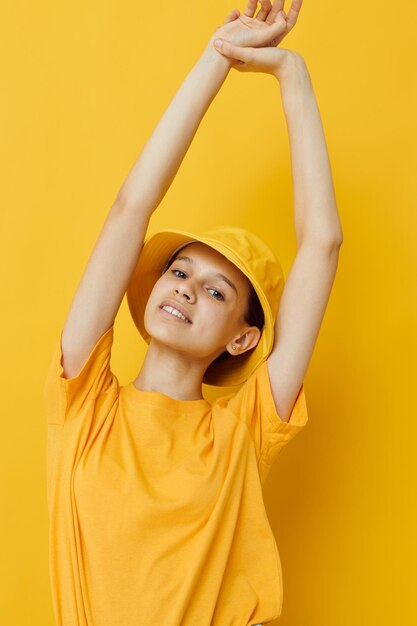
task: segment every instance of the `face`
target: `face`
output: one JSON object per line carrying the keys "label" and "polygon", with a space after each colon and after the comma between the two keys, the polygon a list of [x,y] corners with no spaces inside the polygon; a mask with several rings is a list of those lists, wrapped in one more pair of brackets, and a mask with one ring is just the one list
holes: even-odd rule
{"label": "face", "polygon": [[[152,339],[171,347],[191,358],[205,360],[208,366],[218,355],[227,350],[233,355],[242,353],[256,345],[260,336],[259,328],[249,326],[244,320],[251,285],[248,279],[238,268],[219,252],[200,242],[196,242],[188,245],[180,250],[175,259],[156,282],[147,303],[144,316],[145,328]],[[161,309],[164,302],[182,312],[190,321],[189,323]],[[233,343],[237,346],[236,350],[231,349]]]}

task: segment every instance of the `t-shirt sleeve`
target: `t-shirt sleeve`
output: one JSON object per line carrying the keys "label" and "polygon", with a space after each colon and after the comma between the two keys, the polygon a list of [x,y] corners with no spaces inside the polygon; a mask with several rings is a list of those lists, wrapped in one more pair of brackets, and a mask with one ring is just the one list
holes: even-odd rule
{"label": "t-shirt sleeve", "polygon": [[304,384],[302,384],[294,403],[291,414],[287,422],[281,419],[277,412],[274,398],[272,393],[267,362],[265,359],[242,385],[237,392],[226,397],[227,408],[233,412],[238,419],[245,422],[253,438],[258,459],[258,465],[264,477],[275,460],[280,450],[303,429],[308,420],[308,415],[305,395]]}
{"label": "t-shirt sleeve", "polygon": [[44,401],[47,423],[61,425],[73,416],[83,411],[87,402],[112,389],[116,390],[119,386],[117,378],[111,370],[110,365],[111,351],[114,333],[114,323],[110,328],[102,334],[90,352],[80,372],[76,376],[69,378],[64,377],[62,362],[63,357],[62,350],[62,330],[51,358],[44,383]]}

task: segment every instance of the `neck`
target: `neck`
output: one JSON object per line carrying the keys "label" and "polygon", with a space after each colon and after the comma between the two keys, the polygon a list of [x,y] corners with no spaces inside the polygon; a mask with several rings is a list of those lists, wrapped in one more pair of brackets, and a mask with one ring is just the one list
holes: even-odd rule
{"label": "neck", "polygon": [[204,399],[202,392],[202,383],[204,374],[210,362],[206,359],[197,361],[190,359],[190,355],[171,348],[157,341],[152,338],[148,348],[141,368],[133,384],[142,391],[156,391],[179,400],[195,400]]}

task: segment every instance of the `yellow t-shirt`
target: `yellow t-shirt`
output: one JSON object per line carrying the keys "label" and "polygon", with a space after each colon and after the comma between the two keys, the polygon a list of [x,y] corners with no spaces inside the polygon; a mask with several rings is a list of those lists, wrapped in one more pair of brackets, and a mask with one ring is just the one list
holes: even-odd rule
{"label": "yellow t-shirt", "polygon": [[158,392],[138,390],[132,383],[122,387],[109,366],[115,326],[111,326],[95,344],[81,372],[70,380],[63,377],[60,335],[46,378],[44,391],[48,430],[47,453],[47,489],[49,520],[49,561],[53,606],[58,626],[245,626],[268,623],[281,614],[283,589],[280,558],[263,502],[262,485],[280,449],[302,429],[308,418],[303,385],[297,397],[289,422],[282,421],[276,411],[265,360],[235,393],[223,396],[211,404],[206,400],[177,400]]}

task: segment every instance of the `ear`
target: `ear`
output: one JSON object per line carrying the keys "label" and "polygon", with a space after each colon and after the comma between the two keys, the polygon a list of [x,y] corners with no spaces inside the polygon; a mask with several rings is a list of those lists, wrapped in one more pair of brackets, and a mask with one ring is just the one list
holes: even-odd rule
{"label": "ear", "polygon": [[[247,327],[246,332],[242,335],[238,336],[233,340],[228,343],[226,347],[227,351],[233,356],[244,353],[257,345],[261,336],[261,332],[258,327],[254,326],[250,326],[252,327]],[[235,346],[235,349],[232,347]]]}

